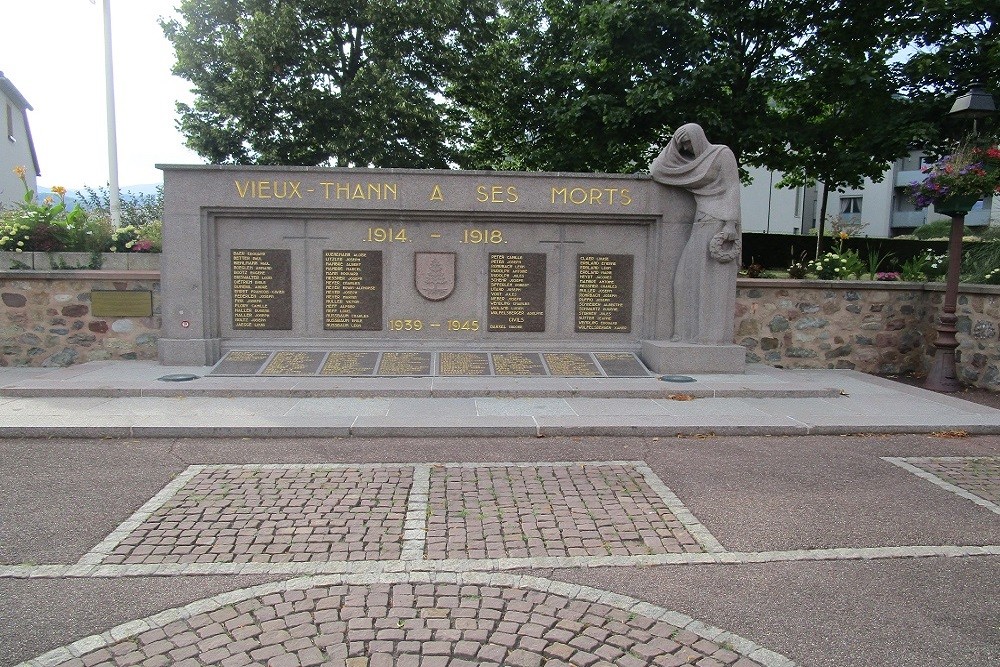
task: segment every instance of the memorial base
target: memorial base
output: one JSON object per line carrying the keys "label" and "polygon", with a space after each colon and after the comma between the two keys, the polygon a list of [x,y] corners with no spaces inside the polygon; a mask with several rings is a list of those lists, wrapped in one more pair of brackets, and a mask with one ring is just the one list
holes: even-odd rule
{"label": "memorial base", "polygon": [[160,338],[157,342],[159,364],[166,366],[205,366],[214,364],[222,357],[221,339],[216,338],[176,339]]}
{"label": "memorial base", "polygon": [[665,341],[642,341],[639,357],[653,373],[686,374],[705,374],[709,373],[734,374],[743,374],[746,368],[746,349],[739,345],[725,345],[699,344]]}

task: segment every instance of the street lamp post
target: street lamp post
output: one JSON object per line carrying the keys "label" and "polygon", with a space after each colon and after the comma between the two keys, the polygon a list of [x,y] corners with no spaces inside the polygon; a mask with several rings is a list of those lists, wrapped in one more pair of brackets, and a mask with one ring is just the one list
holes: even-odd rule
{"label": "street lamp post", "polygon": [[[937,338],[934,344],[936,349],[932,365],[924,384],[927,389],[943,392],[956,392],[961,386],[957,377],[955,351],[959,344],[957,338],[957,297],[962,255],[962,243],[966,210],[942,212],[951,215],[951,226],[948,250],[948,270],[946,280],[946,289],[937,330]],[[953,117],[979,119],[995,112],[994,99],[975,81],[970,86],[970,91],[957,99],[949,114]]]}

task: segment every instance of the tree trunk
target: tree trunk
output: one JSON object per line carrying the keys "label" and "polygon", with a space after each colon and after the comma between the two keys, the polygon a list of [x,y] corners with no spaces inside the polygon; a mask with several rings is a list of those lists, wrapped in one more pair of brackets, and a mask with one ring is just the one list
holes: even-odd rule
{"label": "tree trunk", "polygon": [[820,214],[817,226],[817,235],[815,259],[819,259],[823,249],[824,230],[829,198],[829,194],[827,186],[825,182],[821,182],[823,192],[822,194]]}

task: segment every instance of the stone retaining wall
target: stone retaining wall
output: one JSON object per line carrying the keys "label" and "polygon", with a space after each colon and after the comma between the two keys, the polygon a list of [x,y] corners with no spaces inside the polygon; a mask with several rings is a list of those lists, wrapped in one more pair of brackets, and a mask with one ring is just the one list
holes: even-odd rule
{"label": "stone retaining wall", "polygon": [[[874,373],[927,373],[933,353],[937,318],[945,292],[941,283],[739,279],[737,295],[736,342],[747,348],[747,361],[787,368],[842,368]],[[0,366],[61,366],[103,359],[155,359],[160,326],[159,272],[153,271],[0,271]],[[961,381],[1000,392],[1000,286],[961,286],[958,304],[958,368]],[[149,290],[153,292],[153,317],[144,318],[100,318],[90,312],[91,290]]]}
{"label": "stone retaining wall", "polygon": [[[927,373],[933,356],[937,321],[944,295],[943,283],[742,279],[737,282],[736,342],[747,348],[748,362],[787,368],[844,368],[879,374]],[[956,358],[960,381],[1000,392],[1000,286],[961,285],[957,308],[959,349]]]}
{"label": "stone retaining wall", "polygon": [[[117,359],[156,359],[160,326],[159,271],[0,271],[0,366],[64,366],[91,361]],[[148,290],[152,292],[153,312],[151,317],[122,318],[98,317],[91,313],[91,293],[95,290]]]}

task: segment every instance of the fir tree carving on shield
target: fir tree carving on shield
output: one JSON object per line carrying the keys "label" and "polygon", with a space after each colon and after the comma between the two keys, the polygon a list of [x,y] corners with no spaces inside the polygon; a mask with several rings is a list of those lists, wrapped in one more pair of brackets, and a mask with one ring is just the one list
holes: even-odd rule
{"label": "fir tree carving on shield", "polygon": [[455,286],[456,264],[456,253],[450,252],[415,252],[415,261],[414,283],[417,290],[425,299],[432,301],[440,301],[446,299],[453,291]]}

